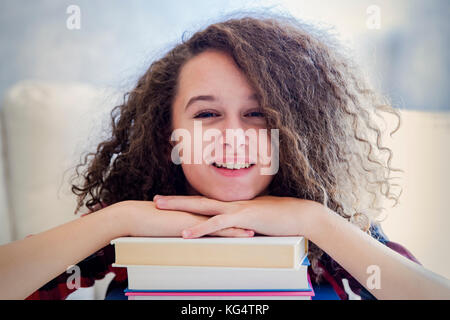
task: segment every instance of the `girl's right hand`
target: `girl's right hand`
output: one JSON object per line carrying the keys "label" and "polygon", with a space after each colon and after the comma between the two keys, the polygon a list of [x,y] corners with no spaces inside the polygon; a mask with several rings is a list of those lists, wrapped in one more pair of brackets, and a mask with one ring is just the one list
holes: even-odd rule
{"label": "girl's right hand", "polygon": [[[148,237],[180,237],[183,230],[207,220],[209,217],[182,211],[161,210],[156,208],[154,201],[127,200],[114,204],[116,216],[123,229],[123,236]],[[224,237],[250,237],[254,235],[253,231],[233,227],[220,230],[209,235]]]}

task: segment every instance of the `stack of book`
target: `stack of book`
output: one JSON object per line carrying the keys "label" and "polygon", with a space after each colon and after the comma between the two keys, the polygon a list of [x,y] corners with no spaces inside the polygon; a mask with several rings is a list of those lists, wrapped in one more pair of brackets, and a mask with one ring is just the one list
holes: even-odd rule
{"label": "stack of book", "polygon": [[310,299],[314,294],[308,275],[308,241],[303,237],[276,237],[257,236],[249,238],[235,238],[205,237],[194,239],[172,238],[123,237],[110,241],[115,247],[115,267],[126,267],[128,275],[128,288],[124,291],[129,300],[193,300],[197,299],[206,300],[269,300],[273,299],[294,300]]}

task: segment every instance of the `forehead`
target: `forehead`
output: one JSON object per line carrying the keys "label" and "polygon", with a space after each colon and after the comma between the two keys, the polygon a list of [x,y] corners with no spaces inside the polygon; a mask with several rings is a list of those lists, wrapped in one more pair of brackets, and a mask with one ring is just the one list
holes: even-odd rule
{"label": "forehead", "polygon": [[231,56],[223,52],[214,50],[208,50],[192,58],[182,67],[179,78],[178,89],[178,94],[187,99],[186,95],[198,95],[205,94],[222,95],[233,94],[234,96],[241,95],[247,97],[254,92],[245,74],[240,70]]}

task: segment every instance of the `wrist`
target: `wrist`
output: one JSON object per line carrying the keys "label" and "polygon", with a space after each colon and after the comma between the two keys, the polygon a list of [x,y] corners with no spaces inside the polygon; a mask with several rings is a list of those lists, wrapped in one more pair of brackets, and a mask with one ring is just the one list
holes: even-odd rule
{"label": "wrist", "polygon": [[151,237],[166,236],[177,237],[181,236],[181,232],[186,228],[198,224],[208,218],[191,213],[168,210],[162,213],[157,209],[152,201],[141,201],[127,200],[112,205],[106,208],[111,210],[106,214],[113,233],[117,237],[135,236],[139,237],[142,236]]}
{"label": "wrist", "polygon": [[129,209],[130,204],[126,201],[122,201],[111,205],[103,209],[104,210],[103,215],[104,216],[111,235],[113,239],[115,238],[129,236],[131,233],[131,226],[132,220],[131,213],[134,211]]}
{"label": "wrist", "polygon": [[310,218],[310,225],[308,234],[308,238],[317,245],[323,249],[334,242],[329,239],[336,239],[336,232],[340,231],[343,225],[347,224],[346,220],[338,214],[332,210],[317,202],[318,206]]}
{"label": "wrist", "polygon": [[323,204],[313,201],[308,201],[309,205],[308,209],[303,211],[303,216],[301,220],[301,225],[300,227],[302,232],[301,234],[308,239],[314,242],[322,233],[323,227],[328,215],[330,214],[330,209],[326,208]]}

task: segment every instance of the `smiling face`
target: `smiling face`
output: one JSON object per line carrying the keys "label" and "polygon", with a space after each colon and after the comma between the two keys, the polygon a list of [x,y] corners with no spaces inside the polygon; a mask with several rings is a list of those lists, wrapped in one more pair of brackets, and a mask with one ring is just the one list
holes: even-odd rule
{"label": "smiling face", "polygon": [[[185,129],[191,136],[191,156],[189,160],[183,159],[182,168],[192,193],[201,194],[210,198],[225,201],[231,201],[251,199],[265,192],[274,175],[261,175],[261,168],[265,166],[261,162],[261,143],[257,149],[253,149],[254,143],[263,139],[268,150],[263,151],[265,155],[270,154],[270,135],[260,135],[260,129],[266,129],[266,121],[259,106],[255,93],[244,74],[237,66],[232,57],[225,53],[213,50],[208,50],[190,59],[182,68],[179,76],[177,92],[172,107],[172,130],[179,129]],[[208,132],[217,133],[217,139],[208,140],[204,134]],[[202,149],[201,163],[195,162],[195,153]],[[256,139],[252,141],[246,133],[252,132],[256,133]],[[227,129],[232,131],[236,136],[232,136],[227,133]],[[235,162],[234,167],[226,164],[231,162]],[[208,147],[215,146],[212,153]],[[187,156],[183,151],[180,156]]]}

